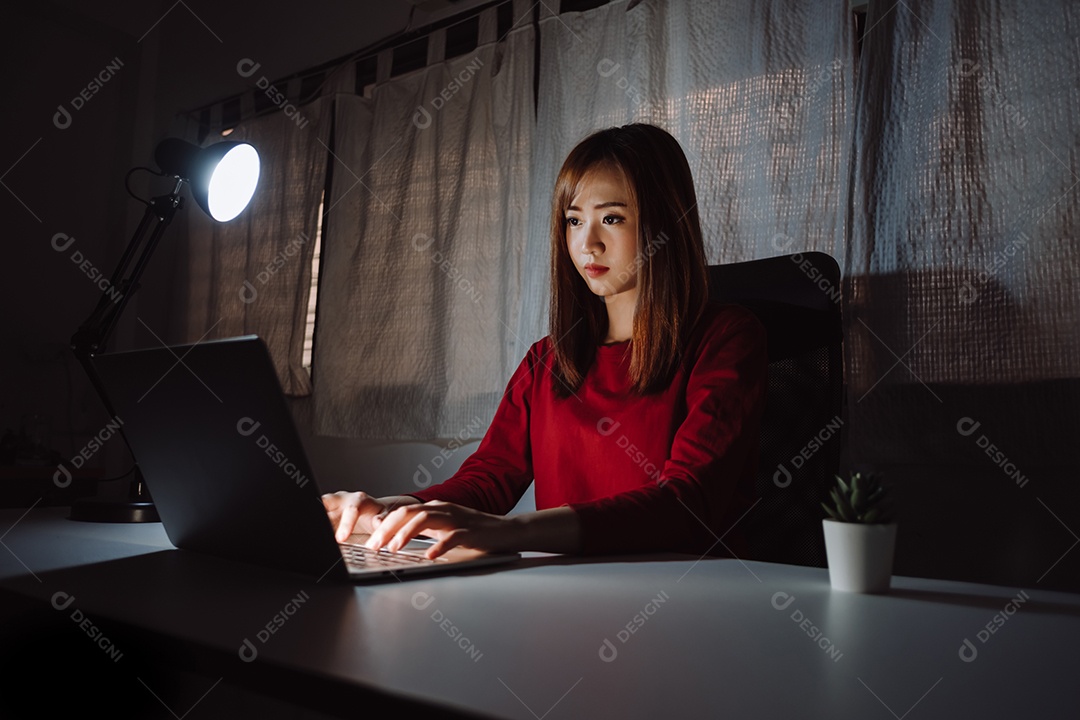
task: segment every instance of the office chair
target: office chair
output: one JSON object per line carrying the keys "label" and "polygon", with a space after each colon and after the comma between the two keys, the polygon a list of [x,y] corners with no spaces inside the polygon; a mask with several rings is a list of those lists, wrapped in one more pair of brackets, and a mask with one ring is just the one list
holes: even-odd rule
{"label": "office chair", "polygon": [[826,566],[820,508],[839,469],[842,440],[842,338],[839,267],[833,258],[821,252],[804,253],[708,267],[710,299],[744,306],[756,314],[767,330],[769,362],[766,405],[761,428],[757,487],[761,500],[741,522],[751,550],[751,559],[822,567]]}

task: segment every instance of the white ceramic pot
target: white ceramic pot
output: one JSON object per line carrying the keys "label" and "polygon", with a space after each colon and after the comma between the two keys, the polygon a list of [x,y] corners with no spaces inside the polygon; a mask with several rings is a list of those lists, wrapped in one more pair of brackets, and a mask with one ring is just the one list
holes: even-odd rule
{"label": "white ceramic pot", "polygon": [[897,524],[863,524],[842,522],[830,519],[823,519],[823,526],[830,580],[833,589],[852,592],[871,593],[888,592],[891,580]]}

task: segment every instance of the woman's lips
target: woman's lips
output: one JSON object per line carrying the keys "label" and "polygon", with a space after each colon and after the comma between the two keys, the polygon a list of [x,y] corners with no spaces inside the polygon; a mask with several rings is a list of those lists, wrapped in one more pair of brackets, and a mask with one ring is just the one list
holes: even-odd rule
{"label": "woman's lips", "polygon": [[586,273],[591,277],[598,277],[609,271],[609,268],[605,266],[589,263],[584,266]]}

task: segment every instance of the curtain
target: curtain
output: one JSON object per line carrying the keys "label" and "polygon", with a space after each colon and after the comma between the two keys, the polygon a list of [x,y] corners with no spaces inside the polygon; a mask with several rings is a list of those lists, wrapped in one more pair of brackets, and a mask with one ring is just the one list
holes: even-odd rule
{"label": "curtain", "polygon": [[[694,177],[707,257],[714,264],[807,250],[842,253],[847,213],[853,78],[852,26],[844,3],[827,3],[827,8],[792,0],[763,3],[722,3],[705,0],[678,2],[627,2],[623,0],[585,12],[548,16],[541,23],[541,67],[534,177],[531,234],[546,236],[550,196],[561,161],[574,145],[593,130],[634,122],[654,123],[670,131],[684,148]],[[523,331],[544,335],[547,275],[535,276],[524,315],[536,319]],[[541,253],[540,243],[529,247]]]}
{"label": "curtain", "polygon": [[[1076,376],[1080,375],[1080,245],[1077,240],[1080,175],[1076,118],[1080,116],[1080,73],[1075,39],[1080,33],[1080,6],[1066,0],[1032,4],[1010,1],[913,0],[905,4],[873,3],[860,70],[854,144],[853,219],[846,262],[846,347],[854,459],[870,462],[957,462],[958,457],[987,468],[979,443],[1001,445],[1009,468],[1076,464],[1067,452],[1078,421]],[[957,428],[978,426],[983,428],[973,436]]]}
{"label": "curtain", "polygon": [[[546,334],[548,291],[548,212],[554,177],[568,149],[594,129],[635,121],[660,124],[681,140],[694,174],[709,261],[723,263],[810,250],[830,252],[844,268],[845,359],[852,459],[909,461],[923,450],[926,462],[958,457],[952,424],[1004,396],[966,395],[946,413],[932,411],[960,388],[1020,388],[1004,399],[1011,433],[1050,401],[1057,435],[1076,425],[1075,384],[1059,385],[1078,373],[1077,182],[1077,6],[1063,0],[1030,7],[1011,0],[972,4],[946,0],[871,4],[861,58],[854,63],[853,20],[843,3],[809,7],[795,0],[742,3],[617,1],[583,12],[558,13],[541,3],[535,30],[526,3],[514,2],[515,30],[496,39],[492,10],[481,15],[481,40],[474,52],[444,60],[445,32],[433,33],[425,68],[391,78],[385,56],[371,97],[337,94],[324,242],[311,429],[317,434],[400,440],[480,437],[527,345]],[[283,381],[292,392],[305,392],[307,375],[297,371],[297,329],[307,282],[306,257],[295,257],[295,277],[276,276],[259,303],[243,304],[237,292],[301,232],[311,233],[332,113],[320,104],[302,132],[287,117],[243,123],[236,133],[263,133],[303,178],[280,196],[284,220],[252,211],[239,222],[285,222],[272,231],[239,224],[202,229],[191,270],[196,306],[190,336],[272,332]],[[1060,448],[1028,429],[1032,455],[1068,463]],[[277,244],[261,250],[260,236]]]}
{"label": "curtain", "polygon": [[318,221],[319,203],[325,178],[331,103],[327,98],[303,107],[302,115],[289,117],[279,113],[242,122],[224,139],[248,141],[260,152],[260,181],[250,205],[233,221],[219,224],[197,209],[187,213],[188,239],[186,250],[187,291],[186,336],[187,342],[257,333],[266,342],[286,394],[307,395],[311,390],[310,374],[302,365],[302,349],[311,273],[311,262]]}
{"label": "curtain", "polygon": [[834,254],[844,241],[853,63],[848,15],[839,5],[833,13],[810,12],[798,1],[736,7],[703,1],[680,3],[614,3],[586,12],[555,15],[541,5],[538,108],[531,107],[536,36],[522,22],[503,42],[482,44],[474,53],[376,84],[372,98],[338,97],[332,190],[327,209],[312,413],[314,433],[400,440],[481,437],[510,376],[531,343],[546,334],[549,287],[549,203],[557,169],[571,146],[592,130],[638,120],[661,124],[682,140],[695,175],[710,260],[724,262],[777,253],[778,249],[823,249]]}
{"label": "curtain", "polygon": [[392,78],[380,77],[370,98],[341,96],[337,99],[332,188],[327,205],[321,268],[319,317],[313,362],[312,430],[317,434],[400,440],[481,437],[493,415],[508,379],[533,339],[516,334],[519,313],[533,311],[521,301],[524,278],[543,270],[525,263],[527,245],[545,240],[530,235],[526,226],[531,199],[529,158],[533,141],[534,30],[526,20],[501,39],[494,36],[495,11],[481,15],[480,41],[475,51],[442,61],[445,36],[433,35],[428,67]]}

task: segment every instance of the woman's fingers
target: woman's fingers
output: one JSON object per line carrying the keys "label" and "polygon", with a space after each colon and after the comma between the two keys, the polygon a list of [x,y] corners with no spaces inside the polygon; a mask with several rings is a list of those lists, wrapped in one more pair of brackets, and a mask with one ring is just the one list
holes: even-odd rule
{"label": "woman's fingers", "polygon": [[456,532],[450,532],[445,534],[442,538],[428,549],[425,554],[428,559],[435,559],[454,547],[456,547],[461,544],[462,533]]}
{"label": "woman's fingers", "polygon": [[384,504],[363,492],[340,492],[322,495],[322,500],[335,531],[335,539],[339,542],[344,542],[354,532],[370,531],[373,517],[385,510]]}
{"label": "woman's fingers", "polygon": [[367,549],[377,550],[383,547],[389,539],[395,535],[398,530],[407,520],[410,508],[419,506],[402,506],[385,514],[374,528],[366,544]]}
{"label": "woman's fingers", "polygon": [[429,512],[425,508],[412,513],[410,518],[401,526],[392,538],[387,544],[387,548],[392,552],[396,552],[401,549],[404,545],[423,530],[427,529],[431,529],[429,524],[431,520]]}
{"label": "woman's fingers", "polygon": [[359,508],[357,504],[351,503],[347,503],[342,507],[335,535],[335,539],[339,542],[345,542],[353,532],[356,523],[359,517]]}
{"label": "woman's fingers", "polygon": [[410,540],[423,532],[437,540],[425,553],[428,558],[434,559],[454,547],[463,546],[485,550],[496,550],[509,547],[513,528],[504,518],[490,515],[449,503],[431,501],[420,505],[413,505],[401,507],[385,515],[372,534],[366,545],[369,549],[378,550],[384,547],[393,552],[399,551]]}
{"label": "woman's fingers", "polygon": [[445,511],[439,507],[442,503],[429,503],[431,504],[403,506],[385,515],[379,523],[366,544],[368,548],[377,550],[384,547],[391,551],[396,552],[415,536],[426,530],[436,534],[443,529],[455,526]]}

